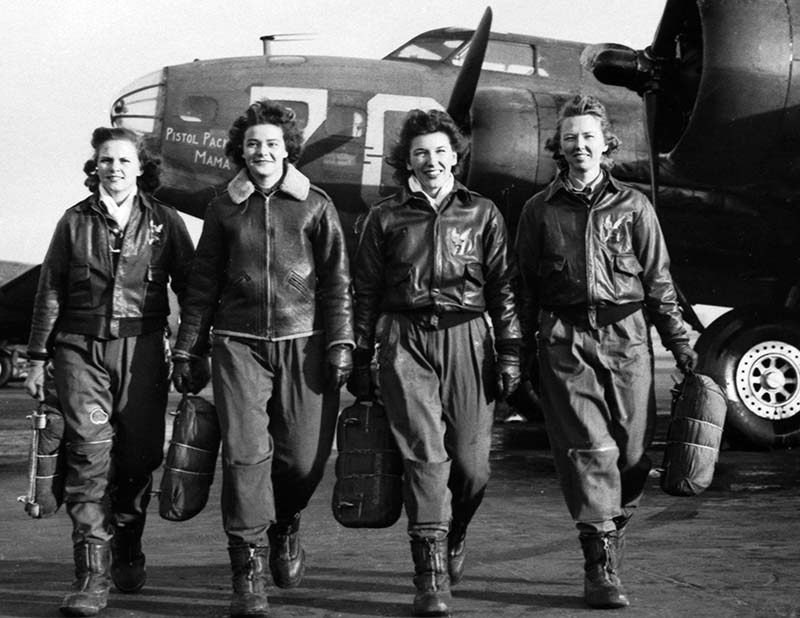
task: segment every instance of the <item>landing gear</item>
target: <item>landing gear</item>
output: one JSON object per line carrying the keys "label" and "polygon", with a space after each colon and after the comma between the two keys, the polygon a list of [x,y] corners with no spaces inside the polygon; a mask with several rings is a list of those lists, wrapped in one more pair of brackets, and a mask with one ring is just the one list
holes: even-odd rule
{"label": "landing gear", "polygon": [[754,306],[736,308],[721,316],[708,327],[698,340],[696,348],[700,358],[697,371],[711,376],[723,389],[728,400],[728,410],[726,420],[726,436],[731,444],[738,447],[765,448],[800,446],[800,316],[779,308]]}
{"label": "landing gear", "polygon": [[12,377],[14,368],[14,364],[11,356],[4,353],[0,352],[0,387],[5,386]]}

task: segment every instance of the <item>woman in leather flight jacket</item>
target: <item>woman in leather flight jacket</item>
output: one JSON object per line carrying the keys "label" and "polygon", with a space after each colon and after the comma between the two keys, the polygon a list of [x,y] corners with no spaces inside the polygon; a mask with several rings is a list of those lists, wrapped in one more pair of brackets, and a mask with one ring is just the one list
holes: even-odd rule
{"label": "woman in leather flight jacket", "polygon": [[293,111],[275,102],[261,101],[252,104],[232,126],[225,152],[240,170],[223,194],[209,204],[193,267],[174,355],[176,388],[197,391],[204,383],[195,377],[193,360],[206,354],[209,329],[213,327],[212,368],[214,395],[222,433],[223,474],[222,511],[233,575],[232,616],[265,616],[268,610],[265,577],[267,559],[274,583],[283,588],[298,586],[304,573],[304,554],[299,537],[300,515],[320,481],[331,450],[339,402],[339,389],[350,373],[353,342],[349,271],[344,234],[333,202],[290,163],[298,159],[302,138]]}
{"label": "woman in leather flight jacket", "polygon": [[167,289],[168,280],[181,301],[194,245],[179,214],[149,195],[158,183],[158,167],[147,155],[137,135],[126,128],[98,128],[91,137],[95,155],[85,166],[92,195],[68,210],[59,221],[41,270],[27,351],[32,365],[25,385],[31,395],[41,399],[44,395],[43,362],[52,357],[57,398],[65,420],[64,441],[66,468],[64,504],[72,521],[76,578],[60,609],[64,615],[86,616],[96,614],[107,604],[109,568],[115,586],[123,592],[136,592],[145,584],[145,559],[141,544],[153,473],[162,461],[168,386],[168,372],[164,336],[169,307]]}
{"label": "woman in leather flight jacket", "polygon": [[[518,385],[520,331],[511,284],[512,268],[503,218],[492,202],[466,189],[452,175],[469,144],[446,112],[414,110],[407,115],[399,139],[389,159],[403,188],[395,195],[379,203],[367,214],[353,269],[355,302],[356,362],[350,389],[359,399],[371,399],[370,364],[376,337],[378,341],[379,386],[386,413],[404,459],[404,496],[417,590],[412,607],[416,616],[447,615],[450,584],[458,583],[463,574],[466,530],[483,497],[489,474],[489,456],[494,399],[507,397]],[[492,339],[486,313],[490,316],[495,335]]]}
{"label": "woman in leather flight jacket", "polygon": [[516,245],[522,283],[522,323],[528,354],[538,353],[543,409],[552,451],[569,511],[576,523],[585,558],[584,596],[588,606],[606,608],[625,607],[629,602],[618,576],[625,529],[642,495],[651,465],[645,452],[652,440],[655,411],[650,323],[654,325],[682,371],[690,370],[696,358],[681,316],[669,268],[668,252],[654,209],[643,193],[610,177],[608,155],[619,145],[611,133],[604,106],[595,97],[578,95],[562,106],[555,136],[547,143],[562,171],[551,185],[525,203],[519,222]]}

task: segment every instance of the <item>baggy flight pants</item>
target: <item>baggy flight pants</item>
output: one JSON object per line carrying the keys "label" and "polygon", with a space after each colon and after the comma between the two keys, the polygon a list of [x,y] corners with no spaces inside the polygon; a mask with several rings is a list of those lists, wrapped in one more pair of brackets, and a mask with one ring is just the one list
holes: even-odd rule
{"label": "baggy flight pants", "polygon": [[483,316],[446,329],[432,330],[423,328],[401,313],[386,314],[385,328],[379,337],[379,384],[386,412],[404,460],[404,503],[408,519],[409,533],[413,536],[447,533],[451,518],[466,525],[470,522],[482,500],[490,473],[489,458],[494,407],[493,399],[494,357],[492,340],[486,320]]}
{"label": "baggy flight pants", "polygon": [[645,452],[652,440],[656,413],[654,386],[652,346],[648,324],[641,310],[613,324],[594,330],[577,327],[561,320],[551,312],[544,311],[539,314],[539,358],[544,417],[558,474],[569,512],[581,530],[602,532],[615,531],[614,517],[630,517],[641,497],[651,465]]}
{"label": "baggy flight pants", "polygon": [[222,515],[229,546],[268,545],[267,528],[276,521],[289,521],[305,507],[322,478],[332,446],[339,405],[339,390],[328,384],[323,335],[272,342],[263,340],[220,336],[215,337],[212,352],[212,374],[215,402],[220,422],[223,460]]}
{"label": "baggy flight pants", "polygon": [[64,502],[73,523],[73,544],[85,541],[110,542],[113,524],[144,524],[152,483],[152,473],[162,462],[165,433],[165,415],[168,391],[168,371],[162,330],[136,336],[102,341],[91,336],[60,332],[56,334],[53,363],[56,390],[65,421],[66,468]]}

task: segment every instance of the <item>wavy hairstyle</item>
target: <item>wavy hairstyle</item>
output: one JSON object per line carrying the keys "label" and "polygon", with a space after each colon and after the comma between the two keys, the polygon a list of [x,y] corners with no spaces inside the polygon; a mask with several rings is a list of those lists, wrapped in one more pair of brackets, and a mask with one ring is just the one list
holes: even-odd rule
{"label": "wavy hairstyle", "polygon": [[433,109],[426,112],[420,109],[413,109],[407,115],[400,130],[397,141],[391,147],[386,162],[395,169],[393,176],[399,184],[404,185],[413,172],[407,168],[410,158],[410,150],[413,139],[419,136],[439,132],[445,133],[449,138],[451,146],[457,155],[457,161],[452,171],[454,175],[458,175],[461,170],[463,161],[469,150],[469,141],[452,118],[444,111]]}
{"label": "wavy hairstyle", "polygon": [[94,155],[84,163],[83,170],[87,177],[83,183],[95,194],[99,191],[100,180],[97,175],[97,161],[99,148],[106,142],[114,140],[126,140],[134,145],[140,162],[142,173],[137,179],[137,185],[140,191],[151,193],[159,186],[160,166],[160,160],[149,152],[142,137],[130,129],[119,127],[98,127],[92,132],[91,145],[94,151]]}
{"label": "wavy hairstyle", "polygon": [[243,145],[245,132],[249,127],[262,124],[272,124],[282,129],[285,144],[288,155],[287,159],[290,163],[294,163],[299,159],[303,141],[302,130],[298,125],[294,110],[274,101],[263,99],[253,103],[248,107],[243,115],[236,119],[228,133],[228,140],[225,146],[225,154],[237,168],[242,169],[246,165],[243,155]]}
{"label": "wavy hairstyle", "polygon": [[584,115],[594,116],[600,120],[604,140],[608,148],[602,155],[600,165],[602,169],[608,171],[613,167],[614,163],[611,154],[618,149],[621,142],[611,131],[611,125],[605,107],[596,96],[578,94],[562,105],[559,112],[555,134],[546,141],[545,148],[552,153],[558,167],[562,172],[568,170],[568,164],[561,150],[560,143],[562,124],[565,118]]}

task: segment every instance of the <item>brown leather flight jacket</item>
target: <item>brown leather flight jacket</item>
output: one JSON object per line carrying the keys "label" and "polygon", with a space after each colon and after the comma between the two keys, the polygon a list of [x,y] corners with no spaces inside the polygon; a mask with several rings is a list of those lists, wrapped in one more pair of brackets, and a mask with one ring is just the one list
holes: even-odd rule
{"label": "brown leather flight jacket", "polygon": [[67,210],[58,223],[42,267],[34,306],[28,352],[31,359],[45,359],[48,355],[48,344],[54,330],[94,336],[105,339],[140,335],[164,327],[169,313],[167,286],[171,278],[171,287],[182,300],[194,246],[182,219],[176,211],[147,194],[139,192],[120,243],[112,232],[116,225],[99,202],[98,194],[94,194]]}
{"label": "brown leather flight jacket", "polygon": [[521,338],[512,285],[514,262],[511,258],[504,219],[492,201],[472,192],[456,181],[453,193],[435,211],[423,195],[404,189],[375,205],[367,216],[357,252],[353,272],[355,303],[356,346],[360,349],[371,349],[376,323],[380,313],[430,311],[436,314],[489,312],[496,341]]}
{"label": "brown leather flight jacket", "polygon": [[591,205],[570,191],[561,177],[556,178],[548,188],[535,195],[524,205],[518,226],[516,247],[522,284],[521,315],[527,338],[535,331],[539,308],[554,310],[570,308],[582,310],[591,328],[597,328],[597,312],[604,307],[641,303],[666,347],[689,341],[678,305],[676,292],[669,270],[669,255],[655,212],[646,195],[608,175]]}
{"label": "brown leather flight jacket", "polygon": [[209,328],[213,326],[215,334],[256,338],[272,341],[300,338],[324,332],[327,347],[340,343],[353,343],[349,269],[343,230],[331,199],[290,164],[278,188],[268,195],[258,191],[243,169],[228,185],[226,191],[209,205],[194,261],[182,313],[176,351],[204,354],[207,350]]}

